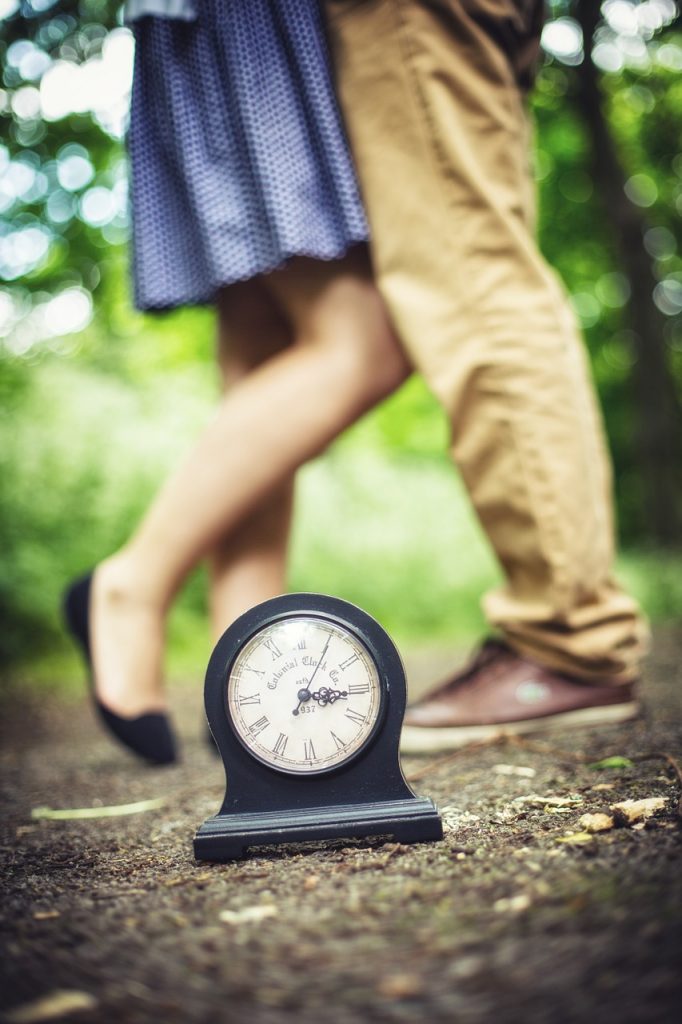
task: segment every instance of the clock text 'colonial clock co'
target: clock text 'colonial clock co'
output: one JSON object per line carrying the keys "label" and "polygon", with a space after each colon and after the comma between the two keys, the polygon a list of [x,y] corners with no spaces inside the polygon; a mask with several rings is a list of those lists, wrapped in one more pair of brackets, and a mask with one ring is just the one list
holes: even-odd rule
{"label": "clock text 'colonial clock co'", "polygon": [[389,835],[404,843],[442,838],[442,823],[431,800],[416,797],[406,783],[399,765],[398,746],[406,698],[405,676],[399,654],[384,629],[369,614],[341,599],[315,594],[287,594],[254,607],[228,628],[213,652],[206,675],[205,700],[208,721],[225,766],[227,787],[221,811],[200,826],[193,845],[198,859],[223,860],[244,856],[248,847],[313,840]]}

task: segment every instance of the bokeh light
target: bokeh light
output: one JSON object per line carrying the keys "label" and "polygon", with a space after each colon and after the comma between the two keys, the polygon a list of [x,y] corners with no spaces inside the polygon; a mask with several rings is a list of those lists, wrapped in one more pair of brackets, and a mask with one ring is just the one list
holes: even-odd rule
{"label": "bokeh light", "polygon": [[59,183],[65,190],[75,192],[86,186],[93,179],[95,171],[86,149],[78,144],[70,144],[60,149],[57,155],[57,178]]}
{"label": "bokeh light", "polygon": [[572,65],[577,64],[583,59],[583,39],[581,27],[574,19],[567,17],[560,17],[547,23],[543,30],[541,42],[544,50],[560,60],[564,64]]}
{"label": "bokeh light", "polygon": [[682,311],[682,275],[671,275],[658,283],[655,288],[653,295],[654,301],[659,310],[666,316],[678,316]]}
{"label": "bokeh light", "polygon": [[55,121],[74,113],[91,112],[97,122],[114,138],[123,138],[127,120],[134,54],[134,39],[129,29],[122,27],[111,31],[104,40],[100,53],[79,64],[66,60],[56,60],[43,74],[40,85],[40,98],[43,116],[48,121]]}

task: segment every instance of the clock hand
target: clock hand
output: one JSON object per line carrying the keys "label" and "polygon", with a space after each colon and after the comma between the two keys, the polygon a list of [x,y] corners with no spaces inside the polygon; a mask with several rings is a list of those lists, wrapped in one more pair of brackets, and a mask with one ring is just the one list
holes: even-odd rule
{"label": "clock hand", "polygon": [[332,704],[339,699],[347,699],[348,695],[348,691],[343,691],[322,687],[321,689],[311,694],[312,698],[321,706],[325,706],[328,704]]}
{"label": "clock hand", "polygon": [[315,667],[306,687],[299,690],[297,695],[299,703],[292,713],[298,716],[301,704],[310,699],[311,695],[310,688],[317,671],[323,661],[331,639],[331,634],[329,633],[327,641],[324,647],[317,664]]}

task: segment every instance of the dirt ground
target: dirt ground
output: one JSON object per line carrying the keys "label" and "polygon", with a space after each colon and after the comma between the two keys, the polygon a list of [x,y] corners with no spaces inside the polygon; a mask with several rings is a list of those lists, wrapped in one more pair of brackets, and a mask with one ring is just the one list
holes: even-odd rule
{"label": "dirt ground", "polygon": [[[682,626],[661,627],[646,679],[647,716],[633,724],[594,731],[574,731],[466,749],[449,759],[405,759],[404,770],[417,792],[433,797],[445,817],[444,841],[408,847],[384,840],[252,852],[244,861],[215,865],[194,863],[191,841],[195,828],[219,807],[223,789],[222,766],[205,744],[198,688],[176,687],[173,707],[183,742],[184,762],[170,769],[145,769],[100,733],[88,704],[33,697],[15,687],[3,717],[1,846],[4,881],[1,918],[1,1019],[18,1024],[47,1019],[96,1024],[253,1022],[257,1024],[431,1021],[500,1024],[671,1022],[679,1019],[682,952],[681,828],[675,813],[680,787],[664,759],[633,760],[645,753],[682,755]],[[622,800],[664,796],[666,805],[645,823],[588,835],[578,821],[582,815]],[[31,818],[35,807],[82,808],[150,800],[164,801],[161,808],[121,817],[63,821]],[[437,673],[445,662],[427,654],[407,662],[419,687]],[[613,755],[622,760],[599,770],[592,764]]]}

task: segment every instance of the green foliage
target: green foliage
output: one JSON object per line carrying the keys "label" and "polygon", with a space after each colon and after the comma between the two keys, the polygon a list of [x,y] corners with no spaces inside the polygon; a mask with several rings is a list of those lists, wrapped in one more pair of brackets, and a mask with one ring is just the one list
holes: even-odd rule
{"label": "green foliage", "polygon": [[157,486],[207,415],[212,390],[201,367],[185,367],[174,373],[169,371],[141,389],[110,375],[89,368],[69,365],[53,357],[42,364],[24,368],[21,380],[14,364],[14,407],[4,407],[0,422],[0,466],[3,493],[0,508],[0,602],[4,625],[0,640],[0,661],[11,661],[50,646],[58,634],[59,595],[66,582],[121,545]]}
{"label": "green foliage", "polygon": [[587,767],[592,770],[599,771],[610,769],[616,769],[618,770],[634,768],[634,762],[628,758],[623,756],[616,755],[590,764]]}

